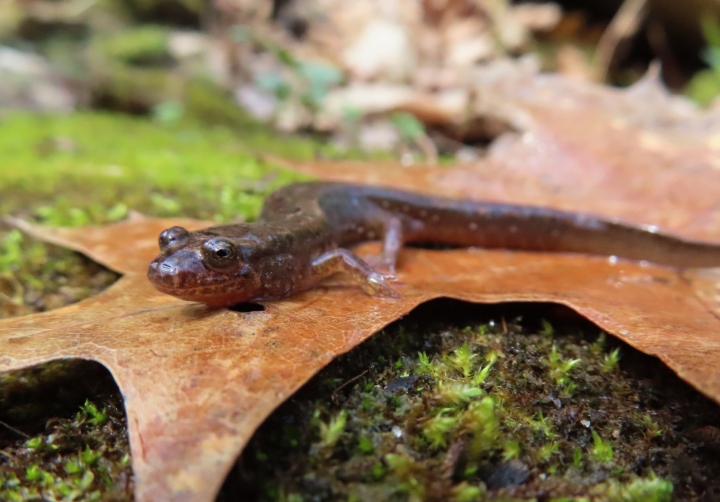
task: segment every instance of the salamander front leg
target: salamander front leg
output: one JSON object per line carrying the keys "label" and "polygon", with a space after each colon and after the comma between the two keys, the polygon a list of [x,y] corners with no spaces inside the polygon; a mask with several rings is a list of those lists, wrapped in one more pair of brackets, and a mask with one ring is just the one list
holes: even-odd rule
{"label": "salamander front leg", "polygon": [[382,250],[380,254],[375,254],[365,257],[366,262],[370,267],[389,271],[393,276],[396,272],[396,264],[398,256],[403,244],[403,233],[402,222],[399,218],[391,217],[383,222],[383,233]]}
{"label": "salamander front leg", "polygon": [[374,270],[365,262],[347,249],[340,248],[327,251],[312,261],[312,273],[319,280],[340,272],[347,273],[368,295],[389,298],[401,298],[400,294],[387,284],[387,281],[397,278],[392,274],[383,274]]}
{"label": "salamander front leg", "polygon": [[381,259],[384,266],[393,274],[395,275],[397,258],[400,250],[403,244],[403,232],[401,219],[395,218],[391,218],[386,222],[384,226],[383,249]]}

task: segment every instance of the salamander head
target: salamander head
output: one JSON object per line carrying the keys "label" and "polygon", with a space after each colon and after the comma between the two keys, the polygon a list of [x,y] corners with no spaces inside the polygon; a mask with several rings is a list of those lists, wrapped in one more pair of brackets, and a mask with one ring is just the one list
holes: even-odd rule
{"label": "salamander head", "polygon": [[223,226],[189,233],[185,228],[176,226],[163,231],[159,236],[160,253],[149,266],[147,276],[151,283],[161,292],[184,300],[200,302],[215,307],[226,306],[241,302],[258,299],[261,292],[260,279],[250,261],[257,244],[250,240],[223,235]]}

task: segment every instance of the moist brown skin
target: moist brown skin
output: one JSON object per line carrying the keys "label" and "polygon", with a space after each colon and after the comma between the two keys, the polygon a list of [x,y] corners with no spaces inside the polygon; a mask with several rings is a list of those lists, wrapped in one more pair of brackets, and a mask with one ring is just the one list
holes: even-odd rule
{"label": "moist brown skin", "polygon": [[[657,232],[649,227],[637,227],[593,216],[535,207],[433,197],[389,188],[324,182],[295,183],[279,189],[267,198],[258,221],[253,223],[217,226],[193,232],[177,227],[165,230],[160,237],[161,252],[149,266],[148,277],[158,290],[185,300],[200,302],[212,306],[225,306],[247,301],[284,298],[313,286],[330,275],[344,271],[369,295],[392,298],[400,296],[388,283],[394,276],[396,258],[403,244],[415,242],[549,252],[572,252],[621,257],[676,267],[720,267],[720,245],[690,241]],[[345,247],[359,242],[379,239],[383,241],[383,251],[375,264],[391,273],[380,273]]]}

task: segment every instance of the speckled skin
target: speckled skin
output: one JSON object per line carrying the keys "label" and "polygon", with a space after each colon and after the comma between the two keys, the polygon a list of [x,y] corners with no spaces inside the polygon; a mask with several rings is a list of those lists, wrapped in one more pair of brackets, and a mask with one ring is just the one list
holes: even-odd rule
{"label": "speckled skin", "polygon": [[384,252],[377,262],[394,274],[395,257],[404,243],[416,242],[550,252],[573,252],[614,256],[678,267],[720,267],[720,245],[689,241],[659,233],[652,227],[637,227],[592,216],[535,207],[440,198],[387,188],[349,184],[313,182],[293,184],[279,189],[267,198],[258,221],[253,223],[217,226],[191,233],[177,226],[161,234],[161,252],[149,267],[148,278],[160,291],[186,300],[202,302],[212,306],[224,306],[245,301],[283,298],[311,287],[336,272],[348,272],[368,294],[396,298],[397,294],[387,283],[394,275],[377,272],[344,247],[368,240],[384,240]]}

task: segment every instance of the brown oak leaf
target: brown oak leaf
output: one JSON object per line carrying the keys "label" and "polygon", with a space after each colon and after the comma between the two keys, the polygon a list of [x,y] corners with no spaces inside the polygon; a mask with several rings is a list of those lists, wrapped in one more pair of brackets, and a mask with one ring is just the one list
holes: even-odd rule
{"label": "brown oak leaf", "polygon": [[[263,302],[264,310],[247,312],[209,308],[158,294],[145,278],[146,266],[155,254],[159,231],[175,224],[197,229],[208,222],[136,218],[113,226],[75,229],[52,229],[20,224],[27,231],[43,239],[77,250],[124,275],[114,286],[93,298],[55,311],[0,321],[0,371],[10,371],[61,358],[75,357],[96,360],[109,368],[125,398],[138,501],[165,500],[204,501],[213,498],[238,454],[267,415],[327,363],[421,303],[437,297],[451,297],[472,302],[539,301],[565,304],[640,350],[656,356],[703,393],[720,402],[720,320],[712,308],[718,297],[715,277],[700,270],[685,275],[673,269],[595,256],[498,251],[405,249],[401,256],[398,287],[402,300],[372,299],[341,278],[283,301]],[[623,92],[516,72],[503,79],[488,80],[484,93],[509,110],[504,116],[516,131],[496,140],[486,158],[476,164],[443,168],[404,168],[398,165],[318,163],[291,166],[327,178],[367,182],[459,196],[542,205],[618,217],[637,223],[650,223],[683,236],[717,242],[720,236],[720,171],[715,160],[720,131],[712,112],[701,114],[667,95],[652,81]],[[371,243],[359,249],[360,254],[378,251]]]}

